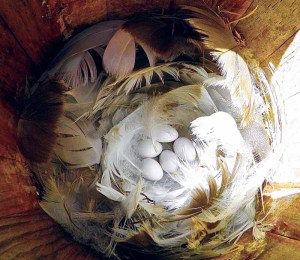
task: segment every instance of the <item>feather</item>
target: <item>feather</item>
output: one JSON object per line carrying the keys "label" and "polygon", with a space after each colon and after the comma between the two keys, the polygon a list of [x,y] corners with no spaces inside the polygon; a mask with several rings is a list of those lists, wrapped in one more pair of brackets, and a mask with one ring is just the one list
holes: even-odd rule
{"label": "feather", "polygon": [[133,70],[135,62],[135,52],[136,54],[134,38],[127,32],[120,28],[114,35],[111,40],[110,40],[104,53],[103,60],[103,64],[106,71],[111,74],[118,76],[123,76],[127,74]]}
{"label": "feather", "polygon": [[254,154],[254,159],[257,163],[267,157],[268,153],[270,152],[271,148],[268,136],[262,123],[255,122],[251,122],[253,123],[247,125],[246,127],[241,129],[240,131],[242,136],[246,143],[252,150],[253,156]]}
{"label": "feather", "polygon": [[128,147],[130,147],[138,141],[133,140],[134,136],[142,129],[141,121],[142,123],[142,108],[139,108],[136,110],[117,125],[112,128],[106,136],[105,134],[105,140],[108,144],[104,155],[103,162],[105,169],[107,169],[110,174],[113,174],[124,180],[128,180],[129,182],[133,182],[131,172],[128,172],[128,167],[133,167],[133,171],[140,173],[141,171],[136,160],[133,161],[135,157],[132,149],[128,150]]}
{"label": "feather", "polygon": [[81,84],[89,81],[94,82],[97,77],[96,72],[95,60],[91,56],[89,50],[93,50],[101,56],[103,52],[98,48],[106,45],[116,31],[124,22],[119,20],[113,20],[99,23],[83,31],[79,34],[72,38],[56,56],[50,65],[48,70],[42,75],[38,81],[38,83],[44,81],[47,77],[50,78],[61,71],[63,80],[64,78],[67,83],[71,84],[71,87],[76,87]]}
{"label": "feather", "polygon": [[222,72],[225,77],[225,83],[230,89],[232,99],[235,104],[242,109],[243,113],[242,126],[245,126],[251,122],[255,116],[256,110],[254,90],[255,88],[252,77],[247,65],[241,56],[233,51],[228,51],[218,57],[218,62]]}
{"label": "feather", "polygon": [[231,154],[232,153],[234,154],[238,152],[245,153],[247,150],[242,137],[233,118],[229,114],[220,111],[208,117],[201,117],[195,120],[191,123],[192,131],[193,133],[199,141],[204,140],[212,146],[216,147],[220,146],[226,151]]}
{"label": "feather", "polygon": [[96,130],[90,122],[84,118],[76,122],[69,118],[64,117],[63,122],[58,128],[58,132],[61,136],[57,138],[57,143],[55,149],[55,153],[63,162],[67,163],[68,167],[77,168],[82,167],[86,167],[91,166],[95,164],[99,164],[102,153],[102,142],[100,138],[96,134]]}
{"label": "feather", "polygon": [[90,220],[100,222],[104,224],[113,220],[115,216],[115,213],[113,212],[96,212],[98,213],[90,212],[83,212],[79,211],[73,213],[73,218],[76,220],[82,220],[82,219],[86,220]]}
{"label": "feather", "polygon": [[189,7],[186,6],[182,8],[185,10],[191,11],[195,17],[195,18],[186,19],[196,30],[202,34],[207,35],[207,38],[204,38],[203,42],[206,47],[212,51],[211,53],[216,60],[221,70],[221,72],[225,77],[224,84],[231,89],[231,96],[236,103],[243,111],[243,116],[242,125],[247,125],[254,118],[255,112],[254,85],[252,77],[247,64],[238,52],[238,44],[235,40],[231,29],[217,13],[207,7],[203,6],[199,8]]}
{"label": "feather", "polygon": [[[217,109],[214,103],[205,89],[202,85],[187,85],[170,91],[160,97],[154,106],[153,110],[156,114],[160,113],[164,114],[165,112],[164,120],[170,123],[178,126],[183,124],[188,125],[191,121],[195,119],[195,113],[197,117],[205,115],[210,115],[217,111]],[[155,124],[150,123],[147,129],[152,129]],[[183,117],[178,116],[183,113],[187,114]],[[155,117],[158,118],[158,116]]]}
{"label": "feather", "polygon": [[145,48],[151,51],[155,57],[167,60],[177,56],[176,52],[180,53],[184,48],[184,44],[188,45],[189,39],[199,39],[190,26],[182,20],[172,18],[172,17],[166,19],[161,16],[159,17],[151,17],[153,18],[145,17],[141,17],[135,18],[127,22],[123,26],[124,30],[128,31],[134,36],[137,43],[141,45],[145,50]]}
{"label": "feather", "polygon": [[128,241],[126,240],[132,238],[137,235],[141,232],[145,234],[143,236],[144,238],[147,233],[148,236],[144,242],[148,243],[148,239],[151,238],[152,242],[153,243],[161,247],[170,248],[178,246],[186,242],[186,238],[191,234],[191,230],[187,230],[182,234],[176,234],[176,230],[161,230],[158,228],[153,228],[149,221],[145,221],[140,228],[138,232],[134,230],[128,229],[130,230],[119,229],[115,231],[125,236],[121,241]]}
{"label": "feather", "polygon": [[[121,77],[116,80],[112,82],[108,82],[102,86],[102,88],[97,96],[97,100],[93,109],[93,115],[105,108],[109,109],[114,109],[118,106],[124,106],[121,102],[125,99],[128,99],[127,95],[132,91],[142,86],[142,82],[145,81],[146,86],[150,85],[153,77],[156,74],[161,81],[165,80],[164,79],[164,74],[172,77],[176,79],[178,78],[178,70],[176,67],[176,63],[172,63],[168,64],[164,64],[154,67],[150,67],[135,71],[127,76],[125,77]],[[108,112],[112,114],[112,111]]]}
{"label": "feather", "polygon": [[109,187],[99,184],[97,184],[97,191],[98,191],[102,194],[109,199],[114,201],[121,202],[125,200],[126,196],[112,188],[113,187]]}
{"label": "feather", "polygon": [[78,204],[74,202],[72,196],[74,196],[73,192],[78,192],[79,187],[81,183],[77,181],[79,180],[78,175],[77,176],[72,173],[66,176],[66,172],[62,172],[59,167],[54,164],[49,163],[44,166],[53,174],[45,175],[39,172],[39,165],[35,170],[35,174],[37,174],[42,185],[44,190],[42,194],[42,199],[40,202],[41,207],[53,218],[61,225],[70,227],[74,226],[71,216],[73,211],[74,211],[78,208]]}
{"label": "feather", "polygon": [[102,74],[100,74],[96,81],[92,83],[87,83],[86,85],[82,85],[78,87],[65,92],[65,97],[64,110],[66,114],[70,113],[77,117],[78,117],[78,119],[82,118],[86,114],[91,112],[94,105],[95,104],[98,91],[99,91]]}
{"label": "feather", "polygon": [[131,218],[134,213],[136,210],[139,204],[140,198],[140,193],[142,192],[143,186],[143,181],[141,178],[137,183],[135,187],[130,191],[130,193],[122,203],[123,210],[125,211],[126,217],[127,219]]}
{"label": "feather", "polygon": [[164,82],[164,74],[170,76],[176,80],[178,80],[179,72],[178,68],[176,68],[178,64],[174,63],[168,63],[166,64],[162,64],[155,67],[149,67],[138,70],[134,72],[129,75],[124,79],[118,79],[117,82],[110,84],[112,85],[116,85],[116,83],[122,81],[118,89],[118,92],[125,91],[126,95],[137,88],[141,87],[142,81],[144,80],[146,86],[151,84],[152,79],[154,75],[157,75],[160,81]]}
{"label": "feather", "polygon": [[[220,197],[226,188],[229,182],[230,178],[230,173],[225,160],[222,158],[218,157],[217,159],[218,161],[218,165],[219,165],[222,177],[221,187],[220,188],[217,196]],[[232,176],[234,175],[233,173]]]}
{"label": "feather", "polygon": [[88,83],[88,82],[92,82],[92,83],[96,80],[97,76],[97,68],[94,60],[90,53],[87,51],[88,52],[80,53],[75,55],[66,62],[65,63],[60,69],[60,74],[63,74],[62,78],[66,83],[68,85],[72,88],[79,87],[77,86],[89,84]]}
{"label": "feather", "polygon": [[102,118],[102,119],[98,121],[99,127],[97,128],[97,132],[100,137],[102,137],[109,132],[109,131],[113,126],[111,120],[111,118],[109,117],[106,117]]}
{"label": "feather", "polygon": [[66,195],[63,193],[57,185],[54,178],[53,177],[49,179],[48,179],[46,183],[43,184],[43,187],[46,188],[45,195],[40,203],[42,209],[56,221],[62,225],[65,226],[73,226],[73,224],[70,218],[70,214],[67,210],[65,206]]}
{"label": "feather", "polygon": [[128,234],[125,239],[123,239],[119,242],[124,242],[132,247],[133,246],[137,247],[141,249],[147,248],[147,247],[151,246],[153,242],[152,241],[151,237],[143,230],[134,232],[135,231],[133,231]]}
{"label": "feather", "polygon": [[[47,81],[40,84],[38,88],[25,102],[23,110],[22,110],[18,121],[17,136],[18,145],[22,153],[29,161],[36,162],[46,162],[50,159],[56,140],[57,135],[56,132],[59,122],[63,114],[63,103],[62,94],[64,86],[60,83],[56,81]],[[35,149],[31,149],[33,144],[35,145]]]}
{"label": "feather", "polygon": [[105,196],[109,199],[114,201],[121,202],[121,207],[127,219],[130,219],[136,210],[138,205],[139,205],[140,195],[141,192],[143,187],[143,182],[142,180],[138,181],[136,185],[132,188],[128,195],[126,196],[120,192],[114,189],[111,185],[109,175],[109,173],[106,169],[106,173],[103,173],[107,176],[102,178],[101,183],[97,183],[97,191],[104,195]]}
{"label": "feather", "polygon": [[135,42],[143,48],[149,61],[150,66],[154,66],[157,59],[162,59],[166,61],[171,61],[179,55],[194,46],[198,47],[197,41],[199,38],[197,34],[193,32],[192,28],[183,20],[175,19],[165,19],[162,17],[153,18],[147,17],[138,17],[125,22],[122,27],[114,36],[109,43],[104,55],[104,66],[108,72],[114,75],[125,75],[133,70],[135,61]]}
{"label": "feather", "polygon": [[[61,170],[59,166],[52,164],[54,167],[54,171],[48,172],[52,174],[39,174],[42,185],[44,189],[40,203],[43,210],[65,229],[72,234],[73,238],[79,242],[92,247],[99,252],[104,252],[109,245],[110,237],[108,232],[106,226],[115,216],[108,204],[99,196],[100,194],[88,188],[95,181],[95,172],[87,168],[78,170],[70,171]],[[45,167],[49,168],[49,164]],[[97,200],[97,204],[93,202]]]}
{"label": "feather", "polygon": [[208,74],[205,70],[204,68],[190,64],[184,64],[184,67],[180,70],[179,75],[180,80],[185,84],[190,85],[203,84],[204,81],[208,78]]}
{"label": "feather", "polygon": [[242,118],[242,113],[239,108],[237,108],[233,102],[231,97],[230,92],[226,87],[224,88],[223,82],[224,78],[223,77],[210,74],[209,77],[203,83],[205,87],[211,98],[215,104],[218,110],[221,111],[225,112],[229,114],[234,118],[236,122],[240,122]]}
{"label": "feather", "polygon": [[88,84],[84,84],[76,88],[74,88],[64,93],[66,95],[72,96],[76,101],[78,103],[81,105],[83,103],[92,103],[91,100],[93,100],[96,95],[97,95],[99,88],[99,87],[101,80],[101,74],[95,82]]}
{"label": "feather", "polygon": [[[191,201],[187,207],[186,209],[183,209],[175,211],[175,214],[180,216],[181,215],[188,215],[188,217],[199,214],[202,210],[204,208],[208,206],[209,204],[209,199],[205,191],[200,187],[198,187],[192,192],[192,196]],[[180,219],[176,218],[176,222],[177,221]]]}

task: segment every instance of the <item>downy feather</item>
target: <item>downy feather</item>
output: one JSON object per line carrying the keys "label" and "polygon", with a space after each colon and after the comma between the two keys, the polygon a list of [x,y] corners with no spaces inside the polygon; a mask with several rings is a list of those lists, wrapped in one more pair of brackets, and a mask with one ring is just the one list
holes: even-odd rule
{"label": "downy feather", "polygon": [[201,117],[191,122],[192,132],[196,137],[198,141],[204,141],[215,147],[221,146],[226,151],[235,155],[238,152],[244,153],[246,148],[242,137],[237,127],[235,120],[227,113],[219,111],[220,112],[215,113],[208,117]]}

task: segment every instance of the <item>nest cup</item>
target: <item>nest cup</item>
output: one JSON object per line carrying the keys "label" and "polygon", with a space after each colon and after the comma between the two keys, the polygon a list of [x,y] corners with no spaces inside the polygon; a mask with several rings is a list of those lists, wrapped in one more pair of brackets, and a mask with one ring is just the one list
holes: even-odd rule
{"label": "nest cup", "polygon": [[[0,124],[2,128],[0,132],[0,167],[1,171],[0,192],[0,259],[37,259],[41,258],[58,259],[68,258],[85,259],[99,259],[99,255],[91,249],[77,243],[67,234],[49,217],[41,209],[38,202],[38,190],[28,168],[26,161],[19,151],[16,140],[16,133],[19,104],[18,99],[22,95],[27,79],[37,78],[63,44],[64,39],[96,22],[133,15],[134,13],[151,11],[162,12],[177,5],[186,4],[196,5],[191,1],[96,1],[60,1],[62,2],[30,0],[31,1],[16,1],[0,3],[0,29],[2,36],[0,40],[1,51],[0,60],[1,65],[0,80],[1,115]],[[267,3],[261,3],[253,14],[247,18],[239,20],[243,15],[236,14],[248,14],[255,9],[257,2],[252,0],[238,1],[223,1],[205,1],[209,4],[215,4],[226,10],[231,10],[227,14],[231,20],[236,20],[237,27],[243,35],[236,35],[246,42],[246,49],[250,50],[261,67],[267,69],[268,61],[278,65],[281,57],[297,30],[297,15],[287,18],[283,15],[293,7],[299,14],[300,6],[293,2],[287,0],[270,7]],[[284,238],[280,236],[285,227],[279,225],[285,216],[278,213],[278,232],[267,234],[267,240],[269,244],[265,249],[269,252],[260,259],[271,259],[282,251],[279,245],[283,243],[286,247],[284,253],[295,256],[294,248],[300,245],[298,241],[292,243],[288,238]],[[241,240],[241,245],[245,245],[251,241],[251,234],[246,233]],[[288,218],[288,227],[296,224],[292,218]],[[280,25],[274,27],[270,21]],[[245,252],[244,258],[252,252]]]}

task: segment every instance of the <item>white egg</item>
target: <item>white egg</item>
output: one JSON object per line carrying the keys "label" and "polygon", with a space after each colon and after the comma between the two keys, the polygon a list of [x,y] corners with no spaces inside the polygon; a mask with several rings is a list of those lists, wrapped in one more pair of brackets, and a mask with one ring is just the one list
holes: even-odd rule
{"label": "white egg", "polygon": [[173,149],[177,156],[185,160],[189,161],[193,161],[196,157],[196,151],[192,143],[189,139],[184,137],[180,137],[174,142]]}
{"label": "white egg", "polygon": [[170,173],[176,172],[176,171],[178,168],[178,159],[177,155],[173,152],[169,150],[165,150],[160,154],[159,161],[161,166],[164,171]]}
{"label": "white egg", "polygon": [[152,141],[151,139],[147,139],[142,141],[141,141],[138,147],[138,151],[141,156],[144,157],[152,158],[158,156],[161,152],[163,148],[161,144],[160,143],[156,141]]}
{"label": "white egg", "polygon": [[163,171],[159,163],[155,160],[151,158],[147,158],[142,161],[142,176],[146,179],[153,181],[157,181],[161,179],[163,176]]}
{"label": "white egg", "polygon": [[152,131],[152,135],[153,139],[158,141],[159,142],[172,142],[178,138],[178,133],[176,129],[169,125],[165,125],[157,127]]}

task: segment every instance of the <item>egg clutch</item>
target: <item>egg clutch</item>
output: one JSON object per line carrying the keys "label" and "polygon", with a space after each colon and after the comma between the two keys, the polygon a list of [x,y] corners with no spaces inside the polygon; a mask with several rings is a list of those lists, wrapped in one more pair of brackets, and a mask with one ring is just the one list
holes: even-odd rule
{"label": "egg clutch", "polygon": [[27,92],[18,125],[18,145],[29,163],[39,188],[40,204],[43,209],[78,241],[92,247],[98,252],[114,258],[132,257],[136,251],[162,257],[183,257],[210,258],[224,254],[232,249],[232,243],[250,228],[256,228],[255,237],[264,236],[256,227],[257,193],[277,160],[274,150],[281,131],[276,127],[280,121],[276,108],[276,99],[261,71],[249,61],[243,58],[241,42],[228,20],[216,9],[203,4],[197,8],[185,6],[166,14],[157,14],[133,17],[125,21],[119,20],[101,22],[88,28],[69,40],[37,82]]}
{"label": "egg clutch", "polygon": [[[193,161],[196,157],[196,152],[194,147],[192,143],[188,138],[182,137],[178,138],[178,132],[173,128],[167,125],[166,127],[160,131],[157,131],[157,134],[155,140],[147,139],[140,142],[138,148],[139,155],[143,158],[142,163],[142,176],[149,180],[156,181],[160,180],[163,176],[163,171],[170,173],[175,173],[178,168],[179,158],[183,160]],[[168,149],[163,149],[163,144],[166,148],[170,142],[174,142],[173,147],[174,152]],[[157,157],[157,156],[159,156],[159,161]]]}

